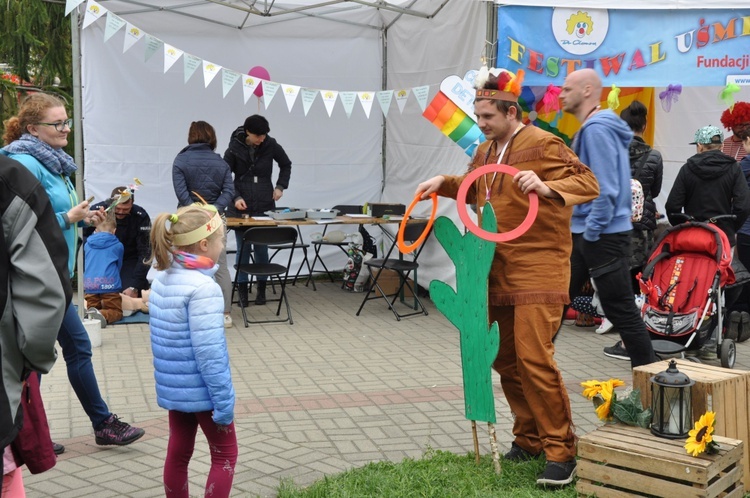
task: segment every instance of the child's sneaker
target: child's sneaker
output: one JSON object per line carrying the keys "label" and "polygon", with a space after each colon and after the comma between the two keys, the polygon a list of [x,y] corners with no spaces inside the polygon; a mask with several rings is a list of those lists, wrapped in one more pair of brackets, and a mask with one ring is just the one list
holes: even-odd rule
{"label": "child's sneaker", "polygon": [[97,445],[127,445],[141,438],[146,433],[143,429],[132,426],[124,422],[120,421],[117,415],[111,414],[109,418],[105,420],[100,429],[95,430],[95,440]]}
{"label": "child's sneaker", "polygon": [[224,327],[227,328],[231,328],[233,324],[233,321],[231,315],[224,315]]}
{"label": "child's sneaker", "polygon": [[95,320],[99,320],[101,323],[101,328],[104,329],[107,325],[107,321],[105,317],[100,313],[100,311],[92,307],[87,309],[86,316],[90,319]]}

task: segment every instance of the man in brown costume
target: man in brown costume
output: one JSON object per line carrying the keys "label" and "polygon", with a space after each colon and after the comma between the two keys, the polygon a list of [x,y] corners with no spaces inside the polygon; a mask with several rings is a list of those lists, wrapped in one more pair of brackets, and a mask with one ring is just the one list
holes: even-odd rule
{"label": "man in brown costume", "polygon": [[[572,482],[575,475],[575,438],[572,428],[570,403],[554,358],[553,339],[561,323],[564,305],[569,302],[568,288],[570,276],[571,231],[570,226],[573,205],[590,201],[599,194],[597,181],[593,174],[559,138],[534,126],[523,126],[521,108],[517,103],[522,78],[506,70],[493,70],[488,76],[484,70],[477,79],[477,92],[474,110],[487,141],[479,145],[468,171],[486,164],[503,163],[521,170],[511,178],[505,175],[485,174],[470,187],[466,203],[476,203],[478,213],[488,201],[496,213],[498,232],[506,232],[515,228],[523,221],[529,209],[528,193],[535,191],[539,196],[539,211],[534,223],[527,232],[514,240],[496,245],[495,255],[489,278],[489,322],[497,321],[500,329],[500,350],[492,367],[501,375],[501,385],[515,418],[513,430],[515,440],[505,458],[523,462],[545,453],[547,466],[536,482],[541,485],[562,486]],[[454,199],[465,176],[440,175],[420,184],[417,189],[424,199],[433,192]]]}

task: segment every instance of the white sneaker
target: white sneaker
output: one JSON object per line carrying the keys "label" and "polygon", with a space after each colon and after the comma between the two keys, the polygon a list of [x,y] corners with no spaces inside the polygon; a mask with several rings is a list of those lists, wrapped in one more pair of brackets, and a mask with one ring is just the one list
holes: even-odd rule
{"label": "white sneaker", "polygon": [[605,317],[604,316],[600,325],[595,331],[598,334],[604,334],[611,331],[613,328],[613,324]]}
{"label": "white sneaker", "polygon": [[231,328],[233,324],[233,322],[231,316],[232,315],[224,315],[224,327],[227,328]]}

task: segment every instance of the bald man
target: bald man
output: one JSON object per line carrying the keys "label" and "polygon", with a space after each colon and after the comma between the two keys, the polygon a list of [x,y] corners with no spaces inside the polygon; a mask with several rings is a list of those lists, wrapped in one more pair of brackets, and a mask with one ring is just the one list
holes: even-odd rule
{"label": "bald man", "polygon": [[571,272],[570,291],[571,299],[579,294],[584,283],[591,277],[597,290],[605,315],[620,334],[621,340],[611,347],[604,348],[605,355],[615,358],[630,360],[632,368],[656,361],[651,342],[634,300],[629,265],[631,231],[631,176],[628,146],[634,135],[627,125],[613,111],[600,109],[602,82],[593,69],[583,69],[569,74],[564,83],[560,96],[563,110],[576,116],[583,125],[574,138],[572,148],[582,162],[590,167],[599,182],[600,196],[590,202],[574,206],[571,229],[573,236],[573,251],[571,255]]}

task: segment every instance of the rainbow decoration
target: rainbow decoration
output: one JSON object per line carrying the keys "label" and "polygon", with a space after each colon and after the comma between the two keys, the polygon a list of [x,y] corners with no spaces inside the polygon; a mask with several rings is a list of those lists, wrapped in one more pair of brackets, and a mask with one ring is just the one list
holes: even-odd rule
{"label": "rainbow decoration", "polygon": [[441,132],[459,145],[470,156],[472,156],[476,147],[486,139],[475,121],[453,102],[448,97],[448,96],[440,90],[432,100],[423,113],[423,116],[435,125]]}
{"label": "rainbow decoration", "polygon": [[[573,136],[580,128],[580,124],[575,116],[561,111],[546,111],[543,102],[543,97],[546,91],[546,87],[530,87],[524,86],[519,97],[519,103],[523,111],[523,122],[528,125],[532,124],[542,129],[550,132],[560,137],[569,144],[572,140]],[[632,87],[630,88],[620,88],[619,100],[621,105],[616,112],[617,114],[635,100],[642,102],[647,108],[649,117],[643,139],[648,143],[653,143],[654,125],[656,110],[654,106],[654,89],[650,87]],[[601,108],[606,109],[610,88],[604,88],[601,97]]]}

